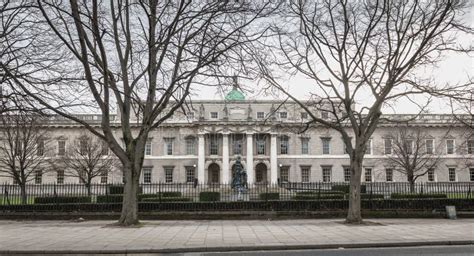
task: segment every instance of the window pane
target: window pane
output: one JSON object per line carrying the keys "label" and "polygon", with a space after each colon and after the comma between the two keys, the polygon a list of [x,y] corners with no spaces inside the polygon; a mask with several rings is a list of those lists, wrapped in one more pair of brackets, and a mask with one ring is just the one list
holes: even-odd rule
{"label": "window pane", "polygon": [[174,139],[172,138],[165,138],[165,155],[173,155],[173,143]]}
{"label": "window pane", "polygon": [[302,149],[301,147],[302,154],[309,154],[309,138],[303,138],[301,139],[302,143]]}
{"label": "window pane", "polygon": [[435,169],[431,168],[429,169],[427,175],[428,173],[428,181],[433,182],[435,181],[435,175],[434,170]]}
{"label": "window pane", "polygon": [[163,168],[165,169],[165,182],[168,183],[172,183],[173,181],[173,171],[174,167],[167,167]]}
{"label": "window pane", "polygon": [[470,181],[474,181],[474,168],[470,168],[469,170],[470,174]]}
{"label": "window pane", "polygon": [[388,155],[392,154],[392,139],[384,139],[384,154]]}
{"label": "window pane", "polygon": [[308,166],[305,166],[301,167],[301,181],[304,182],[309,182],[310,180],[310,167]]}
{"label": "window pane", "polygon": [[35,184],[41,184],[42,182],[42,177],[43,173],[42,170],[36,170],[35,173]]}
{"label": "window pane", "polygon": [[456,181],[456,175],[455,168],[448,168],[449,176],[449,181],[452,182]]}
{"label": "window pane", "polygon": [[257,112],[257,119],[264,119],[265,117],[265,113],[263,112]]}
{"label": "window pane", "polygon": [[372,169],[370,168],[365,168],[365,181],[368,182],[372,182]]}
{"label": "window pane", "polygon": [[470,154],[474,154],[474,140],[468,140],[467,143],[467,153]]}
{"label": "window pane", "polygon": [[195,168],[193,166],[184,167],[186,168],[186,182],[190,183],[193,182],[194,182],[195,178]]}
{"label": "window pane", "polygon": [[447,150],[446,148],[447,154],[454,154],[454,140],[450,139],[451,140],[446,140],[446,144]]}
{"label": "window pane", "polygon": [[144,167],[143,170],[143,183],[151,183],[152,177],[151,178],[152,174],[152,168],[150,167]]}
{"label": "window pane", "polygon": [[330,138],[324,138],[320,139],[322,140],[322,150],[323,154],[330,154]]}
{"label": "window pane", "polygon": [[257,136],[256,141],[257,154],[260,155],[264,155],[265,153],[265,137],[263,136]]}
{"label": "window pane", "polygon": [[289,143],[289,139],[288,136],[281,136],[280,139],[280,154],[288,154]]}
{"label": "window pane", "polygon": [[331,182],[331,169],[333,168],[329,167],[322,167],[322,170],[323,182]]}
{"label": "window pane", "polygon": [[188,138],[185,140],[186,146],[186,154],[189,155],[194,155],[195,153],[195,139],[193,138]]}
{"label": "window pane", "polygon": [[434,141],[432,139],[428,139],[428,141],[427,139],[425,143],[426,147],[426,153],[429,154],[433,154],[434,145]]}
{"label": "window pane", "polygon": [[389,168],[387,168],[386,171],[386,181],[388,182],[392,182],[393,180],[393,169]]}
{"label": "window pane", "polygon": [[350,169],[349,167],[345,167],[343,168],[344,176],[344,181],[346,182],[350,182],[351,174]]}
{"label": "window pane", "polygon": [[64,170],[58,170],[57,173],[57,184],[63,184],[64,182]]}
{"label": "window pane", "polygon": [[289,167],[285,166],[281,167],[280,168],[280,182],[288,182],[289,174]]}
{"label": "window pane", "polygon": [[145,155],[149,156],[152,155],[152,144],[151,140],[148,140],[145,145]]}
{"label": "window pane", "polygon": [[65,140],[61,140],[59,141],[58,142],[58,154],[59,156],[63,156],[65,155],[66,147],[66,142]]}

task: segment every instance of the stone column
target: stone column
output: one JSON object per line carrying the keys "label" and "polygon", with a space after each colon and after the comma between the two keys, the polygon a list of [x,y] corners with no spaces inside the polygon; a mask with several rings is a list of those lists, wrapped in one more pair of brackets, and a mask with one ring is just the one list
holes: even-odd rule
{"label": "stone column", "polygon": [[254,184],[255,177],[253,165],[253,133],[248,133],[246,134],[247,142],[246,163],[247,179],[248,184],[250,185]]}
{"label": "stone column", "polygon": [[277,183],[278,179],[278,173],[277,154],[277,135],[275,134],[271,134],[270,156],[270,173],[271,171],[270,178],[270,182],[273,184]]}
{"label": "stone column", "polygon": [[226,184],[230,182],[229,177],[229,134],[227,133],[223,133],[223,139],[222,158],[222,168],[221,183],[222,183]]}
{"label": "stone column", "polygon": [[205,182],[205,141],[204,134],[198,134],[198,176],[197,174],[198,181],[199,183],[204,184]]}

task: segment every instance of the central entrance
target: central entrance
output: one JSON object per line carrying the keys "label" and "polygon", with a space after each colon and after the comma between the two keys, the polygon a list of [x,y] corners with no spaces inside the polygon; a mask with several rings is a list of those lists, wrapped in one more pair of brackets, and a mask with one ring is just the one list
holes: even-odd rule
{"label": "central entrance", "polygon": [[211,184],[218,184],[220,181],[220,168],[218,164],[214,163],[213,163],[209,165],[208,170],[208,182]]}

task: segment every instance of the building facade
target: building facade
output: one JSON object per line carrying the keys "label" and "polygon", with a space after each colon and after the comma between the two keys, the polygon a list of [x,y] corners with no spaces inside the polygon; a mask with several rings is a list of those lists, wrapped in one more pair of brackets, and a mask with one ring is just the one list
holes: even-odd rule
{"label": "building facade", "polygon": [[[302,124],[308,121],[308,116],[296,103],[264,100],[260,101],[247,100],[235,88],[224,100],[204,101],[193,101],[191,110],[186,113],[177,112],[157,129],[152,131],[145,148],[145,157],[141,180],[144,183],[179,183],[194,182],[196,178],[199,183],[230,183],[236,157],[241,157],[243,166],[247,173],[249,183],[305,182],[340,182],[349,181],[349,157],[340,134],[336,131],[317,125],[304,130]],[[440,163],[417,181],[451,182],[474,181],[474,139],[471,131],[459,124],[453,123],[450,115],[423,115],[410,122],[410,127],[422,127],[430,136],[430,150],[440,156]],[[391,136],[397,132],[397,124],[382,121],[372,137],[365,156],[362,182],[406,182],[406,176],[387,163],[386,158],[391,152]],[[58,117],[52,117],[44,128],[49,130],[53,158],[64,153],[73,140],[87,131],[76,124]],[[58,182],[60,178],[56,172],[37,173],[43,177],[32,179],[32,183],[51,183]],[[121,171],[117,170],[95,180],[99,183],[116,183],[122,181]],[[81,115],[80,117],[99,127],[100,115]],[[61,177],[61,183],[78,183],[77,178],[69,177]],[[4,183],[12,180],[7,177],[1,177]],[[321,118],[328,118],[325,114],[321,113]],[[117,128],[117,139],[121,138]],[[116,127],[120,126],[117,120]]]}

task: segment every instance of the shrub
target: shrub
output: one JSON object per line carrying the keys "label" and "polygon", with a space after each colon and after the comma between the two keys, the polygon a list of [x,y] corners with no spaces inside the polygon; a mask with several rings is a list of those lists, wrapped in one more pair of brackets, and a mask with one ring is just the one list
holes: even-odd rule
{"label": "shrub", "polygon": [[436,198],[443,199],[447,198],[447,194],[415,194],[417,193],[410,194],[396,193],[392,193],[391,195],[391,199],[415,199],[432,198]]}
{"label": "shrub", "polygon": [[87,196],[50,196],[46,197],[37,197],[34,199],[34,203],[37,204],[56,204],[77,203],[91,203],[91,197]]}
{"label": "shrub", "polygon": [[362,194],[361,195],[361,199],[384,199],[384,195],[382,194],[370,194],[364,193]]}
{"label": "shrub", "polygon": [[182,195],[182,193],[178,191],[167,191],[169,192],[164,192],[158,193],[158,197],[161,193],[161,197],[181,197]]}
{"label": "shrub", "polygon": [[326,191],[310,191],[298,192],[295,194],[300,195],[312,195],[310,196],[319,195],[344,195],[345,193],[341,191],[328,191],[324,190]]}
{"label": "shrub", "polygon": [[322,200],[329,199],[327,200],[338,199],[344,199],[344,195],[342,194],[322,194],[319,196],[316,194],[315,194],[307,195],[309,194],[301,195],[302,194],[298,195],[298,194],[293,197],[294,200]]}
{"label": "shrub", "polygon": [[[123,201],[123,195],[119,194],[119,195],[112,194],[110,195],[98,195],[97,198],[97,203],[122,203]],[[142,201],[147,198],[153,198],[157,196],[154,194],[139,194],[137,197],[138,201]]]}
{"label": "shrub", "polygon": [[200,192],[199,196],[199,200],[204,202],[215,201],[220,201],[220,193],[218,192]]}
{"label": "shrub", "polygon": [[154,197],[150,198],[145,198],[141,201],[146,202],[187,202],[191,201],[191,198],[183,197]]}
{"label": "shrub", "polygon": [[259,195],[259,199],[262,200],[279,200],[279,198],[280,194],[278,193],[273,192],[271,193],[260,193]]}
{"label": "shrub", "polygon": [[[336,191],[340,191],[345,193],[349,193],[350,189],[350,186],[348,185],[333,185],[331,188],[331,190]],[[366,193],[366,185],[361,185],[361,191],[359,192],[363,193]]]}
{"label": "shrub", "polygon": [[[111,185],[109,186],[108,187],[108,194],[115,195],[119,194],[123,194],[124,192],[124,186],[122,185]],[[139,187],[138,192],[140,195],[142,192],[142,187]]]}

